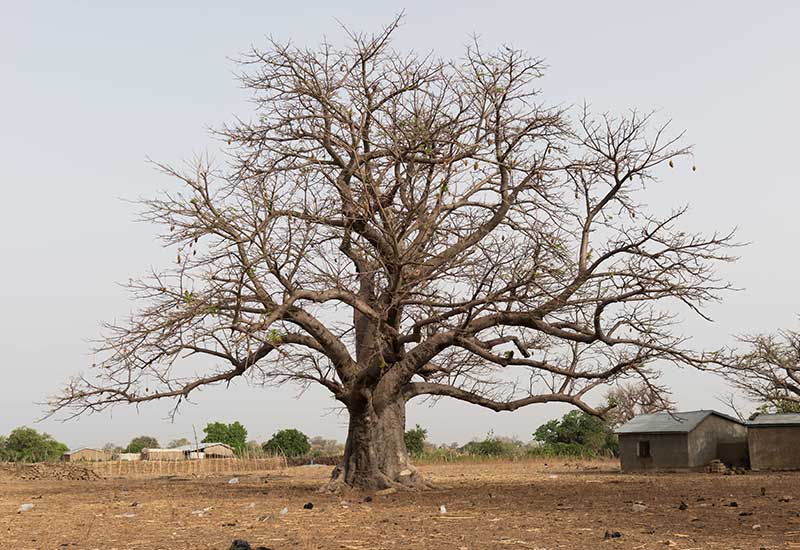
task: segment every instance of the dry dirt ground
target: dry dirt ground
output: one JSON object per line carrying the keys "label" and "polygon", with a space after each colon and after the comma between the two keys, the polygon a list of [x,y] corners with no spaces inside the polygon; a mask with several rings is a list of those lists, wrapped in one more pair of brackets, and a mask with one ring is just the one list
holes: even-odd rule
{"label": "dry dirt ground", "polygon": [[[26,480],[0,475],[0,549],[228,549],[236,537],[270,549],[558,549],[721,549],[800,548],[800,473],[725,475],[712,474],[621,475],[613,463],[579,463],[524,461],[469,463],[421,466],[424,473],[438,488],[417,493],[398,493],[365,500],[366,494],[323,495],[315,492],[329,474],[330,467],[312,466],[241,476],[238,484],[228,484],[229,477],[83,480]],[[22,503],[35,504],[29,512],[16,512]],[[606,532],[619,532],[621,537],[604,540]],[[309,501],[314,509],[302,508]]]}

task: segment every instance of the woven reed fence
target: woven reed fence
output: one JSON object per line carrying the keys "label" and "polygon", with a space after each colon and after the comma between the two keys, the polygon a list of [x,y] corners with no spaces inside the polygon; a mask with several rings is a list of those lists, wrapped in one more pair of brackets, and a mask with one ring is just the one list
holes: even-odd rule
{"label": "woven reed fence", "polygon": [[268,458],[222,458],[191,460],[151,460],[127,461],[82,462],[81,465],[94,471],[104,477],[157,477],[175,475],[201,475],[232,474],[275,470],[287,467],[284,457],[270,457]]}

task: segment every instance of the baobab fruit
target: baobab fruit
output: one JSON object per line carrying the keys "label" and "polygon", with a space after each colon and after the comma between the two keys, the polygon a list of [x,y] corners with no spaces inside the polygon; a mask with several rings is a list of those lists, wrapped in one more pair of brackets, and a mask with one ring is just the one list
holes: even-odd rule
{"label": "baobab fruit", "polygon": [[693,173],[695,170],[696,172],[697,167],[696,169],[696,165],[693,165],[692,168]]}
{"label": "baobab fruit", "polygon": [[479,166],[479,163],[476,161],[473,166],[473,170],[478,170]]}
{"label": "baobab fruit", "polygon": [[674,164],[672,160],[669,160],[669,166],[670,168],[674,168]]}

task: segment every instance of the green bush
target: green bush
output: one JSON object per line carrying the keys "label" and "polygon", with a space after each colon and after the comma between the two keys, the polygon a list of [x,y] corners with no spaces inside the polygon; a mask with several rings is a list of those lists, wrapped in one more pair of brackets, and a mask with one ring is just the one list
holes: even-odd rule
{"label": "green bush", "polygon": [[611,427],[601,419],[581,411],[576,410],[568,413],[559,420],[552,420],[540,426],[533,435],[534,439],[542,445],[535,452],[553,454],[548,456],[573,456],[577,457],[616,456],[618,452],[618,440]]}
{"label": "green bush", "polygon": [[520,442],[501,439],[496,437],[491,431],[484,440],[472,441],[468,443],[461,448],[462,452],[472,455],[486,457],[509,457],[515,455],[518,449],[523,446]]}
{"label": "green bush", "polygon": [[311,447],[308,437],[303,433],[295,429],[284,429],[275,433],[270,440],[263,444],[262,448],[265,452],[276,455],[284,455],[287,457],[293,457],[304,456],[310,453]]}
{"label": "green bush", "polygon": [[39,432],[34,429],[26,427],[15,428],[7,437],[0,438],[0,460],[19,462],[37,462],[58,460],[69,450],[66,445],[53,439],[49,434]]}
{"label": "green bush", "polygon": [[407,452],[414,457],[418,457],[422,455],[424,450],[427,435],[427,431],[419,425],[417,424],[414,429],[406,431],[404,435],[404,439]]}

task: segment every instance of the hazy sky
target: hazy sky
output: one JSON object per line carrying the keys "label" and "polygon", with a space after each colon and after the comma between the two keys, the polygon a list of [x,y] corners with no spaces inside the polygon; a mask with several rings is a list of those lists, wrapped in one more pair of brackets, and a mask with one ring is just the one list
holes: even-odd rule
{"label": "hazy sky", "polygon": [[[541,86],[548,101],[570,105],[588,100],[596,110],[654,109],[687,131],[686,141],[695,145],[697,173],[682,165],[649,192],[647,202],[659,212],[689,202],[686,230],[739,229],[739,239],[752,243],[721,273],[743,289],[711,309],[715,324],[691,320],[683,326],[698,348],[730,344],[730,334],[796,326],[799,309],[800,187],[797,180],[800,72],[799,3],[795,2],[450,2],[340,2],[3,2],[0,8],[0,187],[0,350],[0,433],[34,421],[44,410],[39,404],[69,377],[91,365],[88,340],[99,335],[98,322],[125,315],[132,306],[117,282],[172,261],[171,253],[159,247],[153,227],[134,222],[136,207],[120,199],[152,196],[171,183],[145,163],[147,157],[171,163],[217,147],[205,129],[250,112],[247,97],[233,77],[233,57],[268,35],[314,46],[325,36],[335,43],[343,43],[337,19],[358,30],[374,31],[403,8],[408,13],[396,47],[435,52],[444,57],[458,56],[472,33],[479,33],[486,49],[509,43],[546,59],[550,68]],[[164,419],[168,403],[124,408],[66,423],[49,420],[37,425],[73,446],[125,441],[140,433],[150,433],[165,441],[198,430],[209,420],[242,421],[255,439],[265,439],[281,427],[294,426],[309,434],[344,439],[347,419],[331,413],[329,395],[313,389],[296,401],[296,390],[252,388],[241,382],[200,392],[173,424]],[[535,406],[512,413],[494,413],[461,403],[444,401],[433,407],[411,403],[407,422],[427,426],[432,441],[465,441],[489,431],[528,439],[538,423],[564,412],[561,406]],[[720,407],[715,398],[726,390],[716,378],[684,370],[669,372],[666,377],[681,408]]]}

